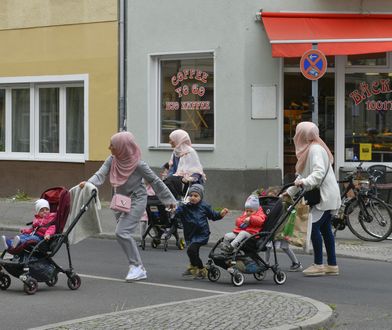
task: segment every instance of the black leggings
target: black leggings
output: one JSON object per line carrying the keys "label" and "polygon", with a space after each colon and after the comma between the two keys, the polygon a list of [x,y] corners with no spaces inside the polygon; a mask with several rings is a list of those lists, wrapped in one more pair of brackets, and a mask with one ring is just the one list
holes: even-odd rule
{"label": "black leggings", "polygon": [[202,260],[200,258],[199,253],[200,247],[204,245],[205,244],[197,243],[191,243],[187,249],[187,252],[190,262],[191,265],[200,269],[204,268]]}

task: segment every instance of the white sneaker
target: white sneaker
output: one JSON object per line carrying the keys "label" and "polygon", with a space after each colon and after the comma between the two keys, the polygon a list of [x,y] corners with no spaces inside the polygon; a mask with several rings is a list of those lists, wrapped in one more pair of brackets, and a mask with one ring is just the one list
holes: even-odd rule
{"label": "white sneaker", "polygon": [[20,237],[17,235],[13,238],[12,243],[12,248],[16,248],[20,242]]}
{"label": "white sneaker", "polygon": [[2,246],[2,250],[7,250],[8,248],[7,241],[6,243],[6,238],[3,234],[1,237],[2,238],[1,240]]}
{"label": "white sneaker", "polygon": [[128,282],[133,281],[142,280],[147,278],[147,274],[146,271],[143,266],[137,266],[131,265],[128,273],[125,279]]}

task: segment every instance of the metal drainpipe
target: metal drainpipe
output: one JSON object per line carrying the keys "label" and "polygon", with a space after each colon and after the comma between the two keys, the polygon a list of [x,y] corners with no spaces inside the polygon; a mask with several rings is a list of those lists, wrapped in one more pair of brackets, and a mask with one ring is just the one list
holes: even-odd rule
{"label": "metal drainpipe", "polygon": [[126,0],[118,0],[119,12],[119,59],[118,57],[119,65],[119,121],[118,123],[119,131],[124,131],[127,129],[126,124],[127,115],[126,110],[126,102],[125,98],[126,88],[126,41],[125,37],[126,35],[126,20],[125,22],[126,14]]}

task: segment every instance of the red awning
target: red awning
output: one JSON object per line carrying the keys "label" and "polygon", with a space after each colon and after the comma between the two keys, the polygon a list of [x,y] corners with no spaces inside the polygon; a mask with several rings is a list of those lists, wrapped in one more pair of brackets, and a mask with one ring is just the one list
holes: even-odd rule
{"label": "red awning", "polygon": [[319,49],[326,55],[347,55],[373,53],[392,51],[392,14],[344,14],[310,13],[285,13],[261,12],[261,17],[272,46],[272,57],[300,57],[308,50],[312,48],[312,43],[317,43]]}

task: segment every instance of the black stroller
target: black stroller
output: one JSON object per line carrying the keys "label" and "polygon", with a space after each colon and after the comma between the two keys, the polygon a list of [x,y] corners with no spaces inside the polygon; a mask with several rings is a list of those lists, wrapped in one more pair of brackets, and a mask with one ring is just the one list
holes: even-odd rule
{"label": "black stroller", "polygon": [[[0,290],[7,290],[11,283],[11,277],[2,270],[6,271],[11,275],[21,280],[24,284],[24,292],[30,295],[35,294],[38,288],[38,282],[44,282],[50,287],[55,286],[58,280],[58,273],[63,273],[68,277],[67,284],[70,290],[77,290],[81,284],[81,279],[74,271],[71,260],[68,236],[88,207],[92,200],[96,200],[97,193],[94,189],[91,196],[64,233],[63,232],[70,210],[70,194],[68,190],[63,187],[56,187],[47,190],[41,194],[41,198],[48,200],[51,212],[56,212],[56,217],[51,224],[55,224],[56,228],[56,234],[51,237],[49,241],[43,240],[37,243],[36,241],[27,241],[14,248],[5,249],[0,256]],[[59,266],[53,259],[53,258],[64,243],[66,246],[69,266],[66,270]],[[7,253],[13,256],[11,259],[5,259]]]}
{"label": "black stroller", "polygon": [[[220,250],[220,246],[223,241],[223,237],[215,244],[209,254],[209,258],[207,263],[208,277],[210,281],[215,282],[219,280],[221,273],[220,268],[227,270],[231,275],[231,281],[236,286],[241,286],[245,279],[244,274],[253,274],[254,278],[259,281],[264,280],[268,269],[272,269],[274,282],[279,285],[284,284],[287,278],[286,272],[281,271],[277,259],[276,250],[273,241],[274,236],[277,230],[288,218],[292,210],[298,203],[303,196],[304,192],[300,192],[295,199],[293,204],[289,206],[286,211],[281,198],[273,196],[259,197],[260,206],[262,207],[267,217],[262,231],[244,240],[238,247],[234,249],[232,254],[228,255],[224,253]],[[269,264],[258,254],[266,249],[266,244],[272,240],[274,260],[274,264]],[[290,184],[283,187],[280,193],[286,189],[293,184]]]}
{"label": "black stroller", "polygon": [[151,244],[152,248],[157,248],[163,240],[163,245],[164,251],[167,251],[169,240],[173,235],[176,240],[176,245],[178,249],[183,250],[185,246],[185,242],[183,238],[179,236],[178,229],[182,229],[181,224],[176,218],[175,214],[166,209],[165,205],[161,203],[157,196],[148,196],[146,211],[148,218],[148,225],[146,230],[142,236],[141,243],[142,250],[145,250],[146,239],[148,235],[152,239]]}

